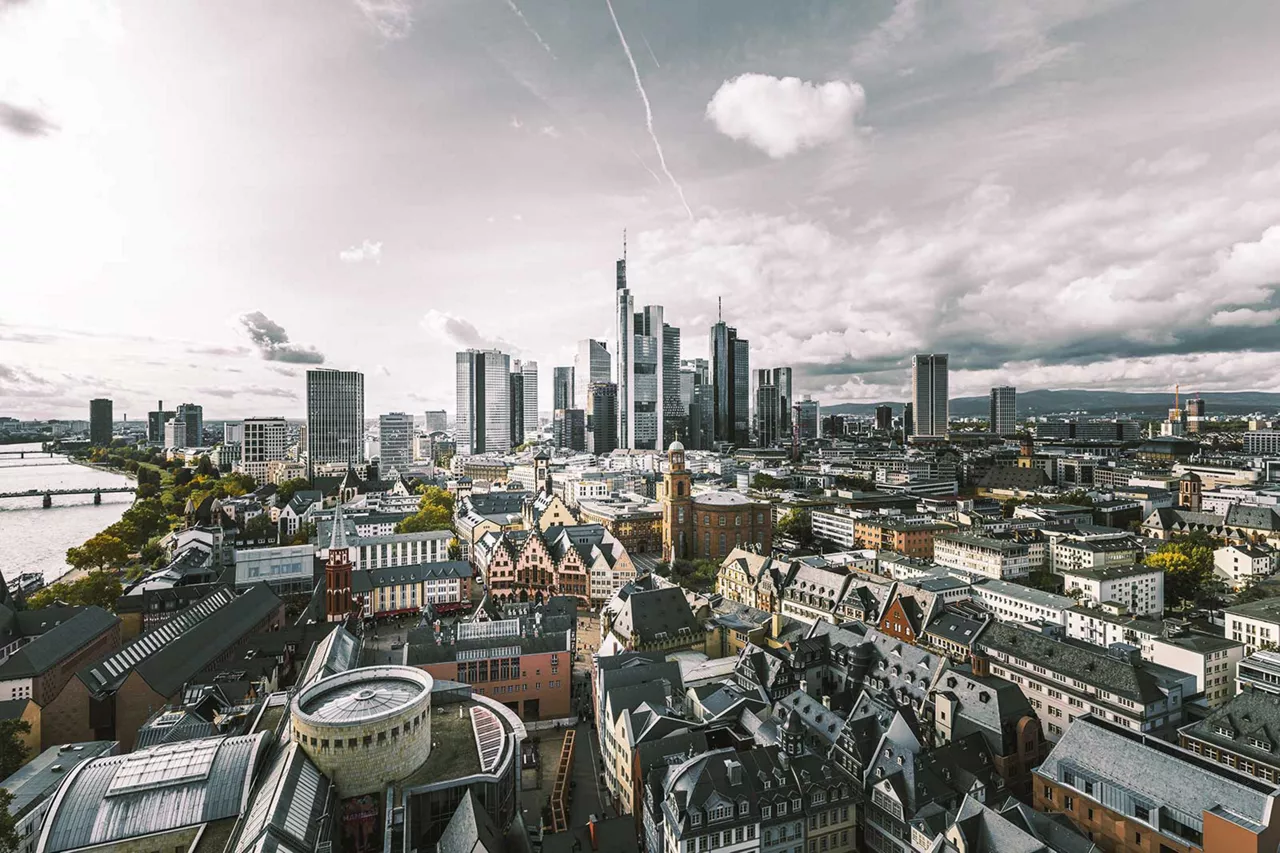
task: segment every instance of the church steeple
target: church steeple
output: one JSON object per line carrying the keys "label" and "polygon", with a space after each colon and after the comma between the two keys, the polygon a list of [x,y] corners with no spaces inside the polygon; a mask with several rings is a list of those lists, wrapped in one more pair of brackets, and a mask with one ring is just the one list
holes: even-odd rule
{"label": "church steeple", "polygon": [[341,502],[335,508],[326,567],[326,620],[332,622],[341,622],[350,617],[352,610],[352,565],[349,555],[349,550]]}

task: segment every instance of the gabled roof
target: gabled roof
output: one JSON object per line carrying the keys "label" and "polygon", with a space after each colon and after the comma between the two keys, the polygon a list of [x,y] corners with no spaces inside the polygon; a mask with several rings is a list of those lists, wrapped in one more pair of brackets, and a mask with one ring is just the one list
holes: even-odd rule
{"label": "gabled roof", "polygon": [[73,617],[41,635],[16,651],[0,667],[0,680],[36,677],[44,673],[73,656],[119,623],[119,618],[96,606],[90,606],[77,613]]}
{"label": "gabled roof", "polygon": [[454,812],[438,842],[438,853],[504,853],[506,848],[502,837],[486,811],[477,805],[474,794],[468,789]]}
{"label": "gabled roof", "polygon": [[239,836],[228,850],[241,853],[250,849],[266,835],[270,835],[290,849],[306,851],[314,850],[329,802],[330,786],[326,778],[296,743],[289,743],[279,751],[267,770],[265,778],[259,783],[243,819]]}
{"label": "gabled roof", "polygon": [[665,639],[674,639],[681,636],[700,637],[704,634],[703,626],[694,615],[681,587],[667,587],[659,589],[632,592],[623,603],[614,620],[612,631],[627,642],[634,633],[641,645]]}

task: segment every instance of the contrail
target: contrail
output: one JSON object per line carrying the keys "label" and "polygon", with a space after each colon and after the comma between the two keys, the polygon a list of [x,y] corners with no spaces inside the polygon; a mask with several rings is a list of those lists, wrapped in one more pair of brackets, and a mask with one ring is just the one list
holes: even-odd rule
{"label": "contrail", "polygon": [[643,160],[634,149],[630,149],[632,154],[640,164],[654,179],[660,186],[662,184],[662,180]]}
{"label": "contrail", "polygon": [[553,59],[558,59],[553,51],[529,22],[513,0],[506,0],[509,7],[520,19],[526,28]]}
{"label": "contrail", "polygon": [[690,219],[694,220],[694,215],[686,200],[684,192],[681,186],[670,171],[666,163],[664,153],[653,126],[653,118],[650,103],[640,77],[639,71],[612,6],[611,0],[605,0],[621,43],[632,70],[637,90],[642,99],[645,111],[647,130],[654,144],[662,171],[674,187]]}
{"label": "contrail", "polygon": [[660,64],[655,55],[643,32],[642,33],[642,39],[656,67],[660,69],[661,68]]}

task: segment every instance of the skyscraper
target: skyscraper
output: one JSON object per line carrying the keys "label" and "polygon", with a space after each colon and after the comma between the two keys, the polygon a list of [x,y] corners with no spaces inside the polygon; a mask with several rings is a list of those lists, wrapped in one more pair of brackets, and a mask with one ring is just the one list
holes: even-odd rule
{"label": "skyscraper", "polygon": [[413,415],[401,412],[382,414],[379,419],[379,441],[380,449],[379,470],[384,473],[393,470],[403,474],[413,461],[413,448],[414,430]]}
{"label": "skyscraper", "polygon": [[242,426],[242,442],[241,459],[237,466],[240,471],[251,476],[260,484],[266,481],[269,464],[274,461],[284,460],[286,455],[287,433],[287,424],[283,417],[246,418]]}
{"label": "skyscraper", "polygon": [[509,356],[496,350],[471,350],[456,353],[456,444],[458,454],[476,454],[488,452],[505,453],[512,448],[510,399],[511,395],[511,373]]}
{"label": "skyscraper", "polygon": [[553,368],[553,410],[574,408],[576,403],[574,395],[574,367],[570,366]]}
{"label": "skyscraper", "polygon": [[112,440],[113,424],[113,400],[104,398],[97,398],[90,401],[90,440],[92,445],[99,446],[109,446]]}
{"label": "skyscraper", "polygon": [[772,447],[779,442],[779,427],[778,423],[779,407],[779,389],[774,383],[775,371],[767,369],[756,370],[756,435],[758,447]]}
{"label": "skyscraper", "polygon": [[202,406],[190,403],[185,403],[178,406],[173,416],[181,422],[184,436],[183,443],[175,446],[187,448],[204,446],[203,435],[203,413]]}
{"label": "skyscraper", "polygon": [[713,393],[714,441],[745,446],[749,435],[749,407],[750,391],[749,346],[748,341],[738,339],[736,329],[728,326],[721,319],[710,329],[709,354],[710,377]]}
{"label": "skyscraper", "polygon": [[307,459],[310,472],[318,464],[338,462],[363,461],[364,403],[364,378],[362,373],[325,368],[316,368],[307,370]]}
{"label": "skyscraper", "polygon": [[1016,389],[1011,386],[1000,386],[991,388],[989,406],[989,431],[998,435],[1004,436],[1013,435],[1017,430],[1016,399]]}
{"label": "skyscraper", "polygon": [[574,383],[573,400],[574,405],[585,409],[589,385],[595,382],[611,382],[611,356],[605,343],[591,339],[579,340],[573,371],[573,379]]}
{"label": "skyscraper", "polygon": [[536,436],[540,427],[538,384],[538,364],[534,361],[527,361],[521,362],[517,360],[516,365],[523,378],[522,418],[523,432],[518,434],[512,433],[513,444],[521,444],[526,438]]}
{"label": "skyscraper", "polygon": [[[618,260],[616,270],[617,300],[617,349],[615,355],[618,392],[618,447],[630,449],[659,449],[667,431],[665,420],[668,411],[678,410],[679,374],[668,377],[668,366],[679,367],[679,331],[663,323],[663,307],[654,305],[646,306],[639,312],[634,312],[634,303],[626,282],[625,243],[624,256]],[[666,351],[673,348],[674,358]]]}
{"label": "skyscraper", "polygon": [[912,356],[912,395],[915,435],[928,438],[945,438],[949,428],[948,354],[922,354]]}
{"label": "skyscraper", "polygon": [[681,390],[680,357],[680,329],[664,323],[662,327],[662,362],[661,383],[662,405],[662,441],[659,449],[665,449],[680,435],[687,435],[687,407],[683,401]]}
{"label": "skyscraper", "polygon": [[892,424],[893,416],[891,407],[887,405],[881,405],[876,407],[875,412],[875,430],[887,432],[892,429]]}
{"label": "skyscraper", "polygon": [[524,427],[524,375],[519,369],[519,362],[516,361],[516,370],[509,375],[509,432],[513,447],[523,443]]}
{"label": "skyscraper", "polygon": [[685,432],[681,442],[690,450],[702,450],[711,447],[713,431],[712,387],[709,383],[709,364],[707,359],[686,359],[681,361],[681,387],[682,403],[686,409]]}
{"label": "skyscraper", "polygon": [[553,445],[557,448],[579,451],[587,450],[585,423],[585,411],[580,409],[556,409],[553,414]]}
{"label": "skyscraper", "polygon": [[589,387],[587,393],[586,426],[586,442],[588,452],[598,455],[607,454],[618,448],[617,432],[618,418],[618,393],[617,384],[610,382],[592,382]]}
{"label": "skyscraper", "polygon": [[794,402],[793,389],[793,372],[791,367],[779,367],[773,369],[773,384],[778,388],[778,432],[785,442],[789,439],[791,433],[792,413],[792,407]]}
{"label": "skyscraper", "polygon": [[903,435],[904,441],[914,434],[914,408],[912,403],[909,402],[904,405],[903,416]]}
{"label": "skyscraper", "polygon": [[162,401],[158,401],[157,410],[148,413],[148,442],[154,444],[162,444],[164,440],[164,429],[167,422],[174,417],[174,412],[164,410]]}
{"label": "skyscraper", "polygon": [[429,434],[436,432],[446,432],[448,427],[448,419],[446,410],[426,410],[424,414],[425,420],[425,431]]}
{"label": "skyscraper", "polygon": [[819,403],[807,397],[793,405],[793,418],[800,441],[813,440],[819,438],[820,412]]}

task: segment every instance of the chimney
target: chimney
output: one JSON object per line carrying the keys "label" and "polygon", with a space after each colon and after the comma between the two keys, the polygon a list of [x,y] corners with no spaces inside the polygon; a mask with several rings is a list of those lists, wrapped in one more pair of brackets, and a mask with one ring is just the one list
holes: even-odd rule
{"label": "chimney", "polygon": [[824,707],[829,710],[831,709],[831,696],[828,694],[823,694],[822,699],[822,703]]}
{"label": "chimney", "polygon": [[807,696],[808,694],[807,685],[808,687],[807,679],[801,679],[799,683],[799,690]]}
{"label": "chimney", "polygon": [[780,634],[782,630],[782,617],[780,613],[775,612],[772,617],[772,637],[777,638]]}

